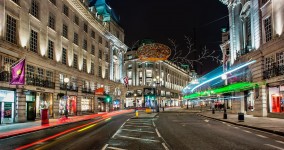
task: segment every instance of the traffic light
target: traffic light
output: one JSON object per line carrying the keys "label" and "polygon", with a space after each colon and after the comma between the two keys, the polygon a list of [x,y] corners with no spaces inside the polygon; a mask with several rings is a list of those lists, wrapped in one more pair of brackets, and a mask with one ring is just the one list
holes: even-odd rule
{"label": "traffic light", "polygon": [[107,96],[106,97],[106,101],[107,103],[111,102],[111,98],[112,99],[109,95]]}

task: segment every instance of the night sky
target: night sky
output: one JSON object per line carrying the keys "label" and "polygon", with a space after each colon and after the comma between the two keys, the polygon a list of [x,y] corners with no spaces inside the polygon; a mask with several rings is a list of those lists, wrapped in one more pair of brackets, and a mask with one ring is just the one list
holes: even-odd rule
{"label": "night sky", "polygon": [[[196,46],[197,50],[206,45],[209,50],[217,50],[219,55],[222,55],[219,46],[221,42],[221,28],[228,26],[228,16],[227,18],[228,12],[227,7],[217,0],[109,0],[108,4],[112,7],[120,18],[120,24],[125,31],[125,42],[130,48],[137,40],[146,39],[152,39],[157,42],[170,46],[168,39],[170,38],[175,40],[182,50],[185,46],[184,36],[194,37],[194,29],[195,27]],[[204,74],[212,70],[219,65],[207,59],[202,67],[198,65],[195,68],[199,74]]]}

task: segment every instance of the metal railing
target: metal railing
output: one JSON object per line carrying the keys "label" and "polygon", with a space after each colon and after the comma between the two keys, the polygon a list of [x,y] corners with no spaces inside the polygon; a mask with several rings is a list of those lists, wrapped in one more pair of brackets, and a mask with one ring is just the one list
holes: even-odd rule
{"label": "metal railing", "polygon": [[3,71],[1,72],[0,73],[0,81],[10,82],[11,75],[10,74],[8,71]]}
{"label": "metal railing", "polygon": [[89,88],[82,88],[82,93],[88,93],[92,94],[94,92]]}
{"label": "metal railing", "polygon": [[60,89],[62,90],[66,90],[66,87],[67,89],[67,91],[71,91],[78,92],[78,87],[76,86],[71,85],[67,85],[67,87],[66,86],[64,83],[60,83]]}
{"label": "metal railing", "polygon": [[55,83],[48,80],[46,80],[34,77],[28,77],[27,75],[26,79],[26,83],[27,85],[40,86],[38,87],[53,88],[54,90],[55,86]]}
{"label": "metal railing", "polygon": [[284,75],[284,65],[278,66],[274,65],[276,66],[272,66],[274,67],[268,69],[263,72],[263,79],[267,79],[278,76],[283,75]]}

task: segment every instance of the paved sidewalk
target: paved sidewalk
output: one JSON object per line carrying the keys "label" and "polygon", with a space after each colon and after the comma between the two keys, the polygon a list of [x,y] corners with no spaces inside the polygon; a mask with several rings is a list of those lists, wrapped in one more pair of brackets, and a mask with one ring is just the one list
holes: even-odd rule
{"label": "paved sidewalk", "polygon": [[234,124],[247,127],[264,131],[274,133],[279,135],[284,136],[284,119],[275,118],[261,117],[254,117],[251,115],[245,115],[244,117],[244,121],[242,122],[241,123],[238,119],[238,114],[229,114],[228,112],[227,117],[229,119],[223,119],[223,112],[215,111],[215,114],[212,114],[212,111],[205,111],[201,113],[198,113],[203,116],[218,120],[231,123]]}
{"label": "paved sidewalk", "polygon": [[126,113],[135,112],[132,110],[119,110],[121,111],[117,111],[108,113],[103,113],[95,114],[80,116],[69,116],[67,120],[65,117],[64,117],[57,119],[49,119],[49,124],[41,125],[41,120],[33,121],[34,122],[16,123],[12,124],[0,125],[0,139],[27,133],[45,129],[54,127],[71,123],[73,123],[88,120],[98,118],[105,118],[121,114]]}

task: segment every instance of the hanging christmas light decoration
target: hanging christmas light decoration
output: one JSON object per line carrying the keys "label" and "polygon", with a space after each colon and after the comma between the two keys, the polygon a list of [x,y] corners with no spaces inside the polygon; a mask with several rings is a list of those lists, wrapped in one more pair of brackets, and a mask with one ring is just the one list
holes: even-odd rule
{"label": "hanging christmas light decoration", "polygon": [[171,49],[167,46],[163,44],[157,43],[152,43],[150,44],[146,44],[138,48],[137,53],[138,56],[141,61],[154,61],[152,62],[167,60],[168,58],[171,54]]}

